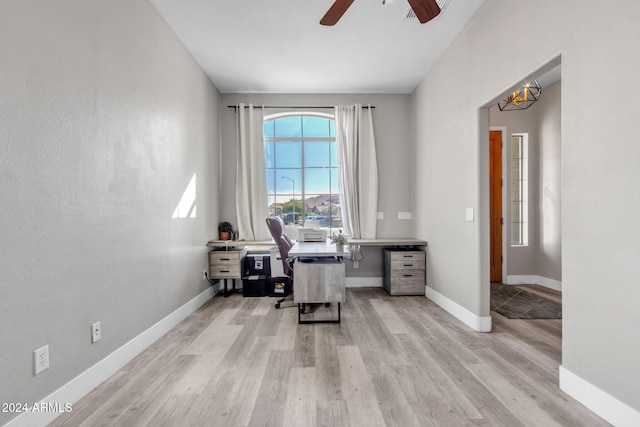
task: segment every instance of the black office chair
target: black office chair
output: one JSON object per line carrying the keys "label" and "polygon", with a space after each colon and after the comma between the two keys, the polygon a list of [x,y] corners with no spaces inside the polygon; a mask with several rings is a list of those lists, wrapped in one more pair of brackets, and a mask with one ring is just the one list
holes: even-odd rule
{"label": "black office chair", "polygon": [[290,295],[278,300],[275,305],[276,309],[280,308],[280,305],[286,300],[293,300],[294,285],[293,284],[294,277],[293,268],[293,260],[289,258],[289,251],[293,245],[292,241],[284,234],[285,226],[283,221],[280,217],[272,216],[265,219],[270,232],[278,248],[283,265],[284,274],[289,278],[291,285],[291,291]]}

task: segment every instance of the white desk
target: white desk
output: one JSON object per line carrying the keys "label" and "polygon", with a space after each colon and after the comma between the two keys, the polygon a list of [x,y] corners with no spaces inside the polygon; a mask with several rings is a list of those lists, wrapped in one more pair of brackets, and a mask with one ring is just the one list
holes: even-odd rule
{"label": "white desk", "polygon": [[[340,323],[340,304],[345,301],[345,265],[341,257],[350,255],[348,251],[337,251],[335,245],[324,242],[298,242],[289,250],[289,256],[297,259],[294,268],[295,281],[294,286],[294,302],[299,305],[298,323]],[[338,303],[338,320],[301,320],[301,304],[324,303],[326,307],[331,303]],[[305,262],[310,259],[315,259],[310,262]]]}
{"label": "white desk", "polygon": [[383,247],[385,262],[383,288],[391,295],[425,295],[426,275],[426,255],[427,241],[413,238],[381,238],[377,239],[353,239],[349,241],[350,250],[356,255],[356,261],[362,247]]}
{"label": "white desk", "polygon": [[413,238],[379,238],[375,239],[353,239],[349,240],[349,246],[383,246],[387,247],[398,246],[427,246],[427,241]]}
{"label": "white desk", "polygon": [[289,251],[289,256],[297,258],[302,257],[325,257],[348,256],[349,252],[346,245],[345,248],[342,252],[337,251],[335,244],[331,244],[327,242],[297,242]]}
{"label": "white desk", "polygon": [[211,247],[220,248],[245,247],[250,247],[254,246],[263,247],[272,247],[276,245],[273,239],[271,240],[256,241],[238,240],[212,240],[208,241],[207,246]]}

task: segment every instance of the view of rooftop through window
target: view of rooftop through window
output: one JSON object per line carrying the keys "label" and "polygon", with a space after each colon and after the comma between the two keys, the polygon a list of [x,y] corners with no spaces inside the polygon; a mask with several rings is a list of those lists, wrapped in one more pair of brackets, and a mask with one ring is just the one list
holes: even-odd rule
{"label": "view of rooftop through window", "polygon": [[264,147],[267,173],[268,209],[270,215],[281,216],[287,225],[296,225],[317,226],[330,229],[342,227],[338,181],[337,155],[335,137],[335,125],[332,116],[316,114],[298,114],[285,116],[267,117],[264,122]]}

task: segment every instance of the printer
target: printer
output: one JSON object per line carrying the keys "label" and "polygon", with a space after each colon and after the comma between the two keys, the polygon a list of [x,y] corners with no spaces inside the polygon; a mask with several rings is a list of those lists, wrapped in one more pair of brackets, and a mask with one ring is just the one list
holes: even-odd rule
{"label": "printer", "polygon": [[316,228],[300,227],[302,228],[298,228],[298,242],[325,242],[327,238],[327,230]]}

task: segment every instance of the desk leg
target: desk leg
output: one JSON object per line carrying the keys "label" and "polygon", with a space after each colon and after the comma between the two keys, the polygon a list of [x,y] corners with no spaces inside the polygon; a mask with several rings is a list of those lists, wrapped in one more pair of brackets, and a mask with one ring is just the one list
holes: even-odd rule
{"label": "desk leg", "polygon": [[342,303],[338,302],[338,316],[337,320],[302,320],[301,317],[301,303],[298,303],[298,324],[302,324],[323,323],[340,323],[341,321],[341,304]]}
{"label": "desk leg", "polygon": [[[237,290],[235,284],[235,279],[226,279],[226,278],[222,280],[224,281],[223,296],[225,298],[229,296],[229,295]],[[233,289],[229,290],[227,284],[227,280],[232,280]]]}

